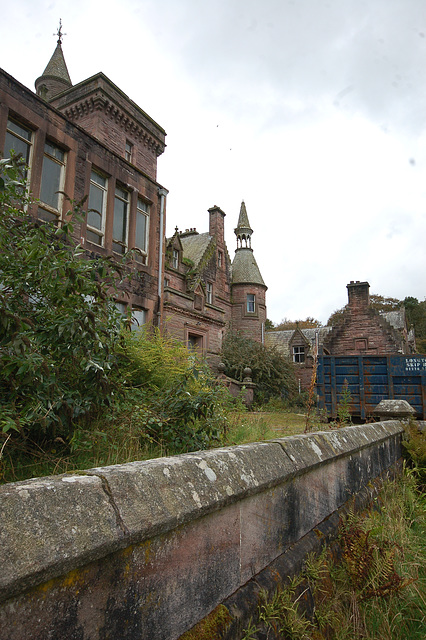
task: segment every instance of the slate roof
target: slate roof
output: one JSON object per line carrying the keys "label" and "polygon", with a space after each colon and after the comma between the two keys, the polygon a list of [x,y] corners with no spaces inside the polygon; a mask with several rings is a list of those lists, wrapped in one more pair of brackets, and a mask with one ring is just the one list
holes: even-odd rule
{"label": "slate roof", "polygon": [[[279,331],[266,331],[266,344],[269,346],[274,346],[286,355],[290,355],[290,342],[296,330],[294,329]],[[325,337],[331,331],[332,327],[330,326],[324,326],[326,327],[299,329],[307,341],[310,343],[311,347],[315,345],[315,335],[318,330],[319,334],[319,345],[322,345]]]}
{"label": "slate roof", "polygon": [[253,254],[253,250],[249,248],[240,248],[236,250],[234,259],[232,263],[232,284],[258,284],[266,286],[261,275],[260,271]]}
{"label": "slate roof", "polygon": [[66,64],[63,53],[61,45],[58,43],[54,52],[41,77],[45,76],[49,76],[53,77],[58,78],[68,83],[71,87],[72,84]]}
{"label": "slate roof", "polygon": [[200,233],[182,237],[180,237],[181,245],[182,243],[184,257],[190,259],[194,264],[194,268],[197,268],[201,260],[212,240],[212,236],[207,233]]}
{"label": "slate roof", "polygon": [[235,231],[236,234],[243,233],[252,232],[250,225],[246,208],[244,201],[241,204],[240,212],[237,227]]}

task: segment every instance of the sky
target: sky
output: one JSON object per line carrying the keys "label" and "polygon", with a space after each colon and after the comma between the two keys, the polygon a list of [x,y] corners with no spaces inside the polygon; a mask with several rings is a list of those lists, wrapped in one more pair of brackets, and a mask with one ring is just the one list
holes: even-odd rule
{"label": "sky", "polygon": [[226,242],[232,260],[236,246],[234,231],[243,199],[253,231],[252,248],[267,288],[268,317],[277,324],[284,318],[295,320],[312,316],[325,323],[332,312],[347,303],[346,284],[353,280],[370,282],[370,292],[400,299],[411,296],[424,301],[426,291],[426,0],[120,0],[16,0],[2,7],[0,67],[31,89],[52,55],[60,18],[65,35],[62,47],[73,84],[101,71],[167,131],[167,150],[158,160],[158,181],[169,190],[167,205],[167,234],[195,226],[200,233],[208,230],[208,208],[217,205],[226,213]]}

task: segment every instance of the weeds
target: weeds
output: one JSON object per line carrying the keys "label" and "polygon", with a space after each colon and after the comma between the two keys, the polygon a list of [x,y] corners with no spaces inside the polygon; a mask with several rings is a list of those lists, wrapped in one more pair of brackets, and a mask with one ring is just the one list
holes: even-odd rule
{"label": "weeds", "polygon": [[[369,512],[359,515],[351,511],[341,522],[337,539],[329,548],[324,548],[320,555],[307,555],[304,571],[287,585],[269,596],[263,591],[260,596],[257,619],[251,622],[250,640],[264,637],[329,640],[419,640],[424,638],[424,623],[426,616],[426,571],[425,567],[426,547],[426,498],[417,490],[415,473],[406,468],[403,477],[386,484]],[[308,591],[312,604],[311,609],[300,605]]]}

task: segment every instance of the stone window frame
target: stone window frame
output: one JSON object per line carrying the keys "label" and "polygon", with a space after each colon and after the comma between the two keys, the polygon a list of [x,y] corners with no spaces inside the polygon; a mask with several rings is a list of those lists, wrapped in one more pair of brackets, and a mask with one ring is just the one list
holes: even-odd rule
{"label": "stone window frame", "polygon": [[[27,124],[22,122],[19,117],[15,117],[12,113],[9,113],[6,124],[5,136],[3,153],[3,157],[6,158],[10,156],[10,151],[14,148],[7,143],[8,137],[14,138],[24,143],[27,147],[27,155],[24,159],[28,168],[25,174],[26,185],[30,185],[31,175],[31,169],[33,161],[34,147],[34,137],[35,131]],[[29,134],[29,138],[27,138],[18,131],[14,130],[11,125],[14,125],[23,131],[27,132]]]}
{"label": "stone window frame", "polygon": [[174,269],[178,269],[179,267],[179,250],[175,248],[173,248],[172,251],[172,266]]}
{"label": "stone window frame", "polygon": [[132,314],[131,331],[142,331],[144,326],[147,322],[148,316],[148,312],[145,308],[138,306],[133,305],[132,308]]}
{"label": "stone window frame", "polygon": [[[42,169],[41,173],[40,188],[38,211],[37,217],[46,222],[52,222],[57,224],[60,218],[63,205],[64,197],[63,193],[65,182],[67,155],[67,151],[57,144],[57,143],[46,138],[43,151]],[[49,167],[59,167],[59,178],[56,191],[53,195],[57,195],[56,202],[56,206],[51,203],[46,202],[42,199],[43,193],[43,186],[51,175]]]}
{"label": "stone window frame", "polygon": [[256,313],[256,294],[251,293],[247,293],[246,296],[246,313],[251,315]]}
{"label": "stone window frame", "polygon": [[[107,211],[107,207],[109,188],[109,178],[106,174],[96,167],[92,166],[90,176],[88,206],[86,229],[86,239],[90,242],[98,246],[105,247],[105,230]],[[92,186],[103,192],[102,211],[91,209],[101,216],[101,227],[99,228],[89,224],[90,210],[90,199]],[[105,181],[105,186],[96,181],[91,177],[94,174]],[[97,236],[100,238],[100,242],[96,242],[93,236]],[[89,238],[88,234],[92,234]]]}
{"label": "stone window frame", "polygon": [[292,359],[294,363],[299,364],[303,364],[305,363],[306,355],[306,349],[305,345],[297,344],[299,345],[292,345]]}
{"label": "stone window frame", "polygon": [[[114,193],[113,221],[112,242],[112,248],[113,252],[119,255],[123,255],[126,251],[128,247],[130,207],[131,205],[130,191],[118,181],[116,182]],[[126,205],[124,210],[125,214],[125,220],[122,226],[123,235],[119,238],[114,236],[116,235],[114,229],[119,203],[123,203]],[[121,194],[126,194],[126,197]]]}
{"label": "stone window frame", "polygon": [[[150,225],[150,203],[148,202],[142,197],[138,195],[136,203],[135,235],[134,246],[139,251],[135,252],[135,260],[143,264],[147,264],[148,257]],[[142,218],[145,218],[145,246],[143,247],[138,246],[136,242],[137,234],[138,220]]]}
{"label": "stone window frame", "polygon": [[124,156],[126,161],[130,163],[132,163],[133,159],[134,146],[132,142],[130,140],[126,139],[125,144]]}
{"label": "stone window frame", "polygon": [[212,305],[213,303],[213,286],[212,282],[206,282],[206,303]]}

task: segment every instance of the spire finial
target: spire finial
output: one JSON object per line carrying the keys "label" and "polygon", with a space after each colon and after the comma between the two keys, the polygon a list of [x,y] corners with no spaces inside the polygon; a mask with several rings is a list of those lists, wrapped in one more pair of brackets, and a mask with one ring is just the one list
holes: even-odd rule
{"label": "spire finial", "polygon": [[56,36],[58,36],[57,44],[60,45],[62,44],[62,38],[68,34],[62,33],[62,22],[60,18],[59,23],[59,28],[58,28],[56,33],[52,34]]}

